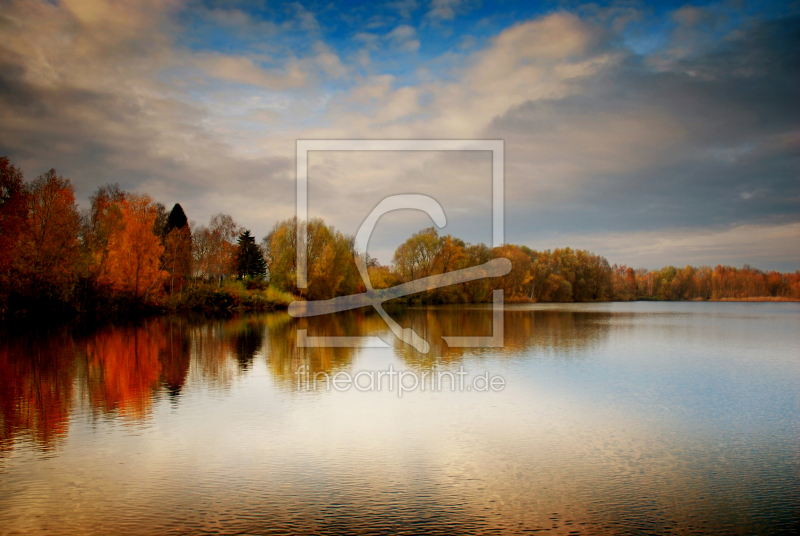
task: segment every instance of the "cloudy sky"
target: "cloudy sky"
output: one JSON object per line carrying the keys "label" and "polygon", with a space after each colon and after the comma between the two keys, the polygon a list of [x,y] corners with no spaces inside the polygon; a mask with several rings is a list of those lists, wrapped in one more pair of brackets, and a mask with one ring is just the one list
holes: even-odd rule
{"label": "cloudy sky", "polygon": [[[447,0],[397,0],[360,6],[355,3],[125,0],[0,0],[0,151],[32,178],[52,167],[73,181],[81,205],[99,185],[111,182],[148,194],[168,206],[180,201],[190,219],[204,225],[213,213],[226,212],[261,238],[277,221],[294,215],[296,139],[500,139],[505,141],[505,241],[542,249],[567,246],[590,249],[617,263],[653,268],[669,264],[749,264],[766,269],[800,269],[800,7],[797,2],[640,3],[502,2]],[[443,230],[472,242],[491,242],[491,156],[487,153],[312,153],[309,158],[309,210],[350,235],[384,195],[424,192],[441,202],[449,222]],[[420,214],[398,212],[382,219],[370,243],[371,252],[386,263],[402,238],[432,222]]]}

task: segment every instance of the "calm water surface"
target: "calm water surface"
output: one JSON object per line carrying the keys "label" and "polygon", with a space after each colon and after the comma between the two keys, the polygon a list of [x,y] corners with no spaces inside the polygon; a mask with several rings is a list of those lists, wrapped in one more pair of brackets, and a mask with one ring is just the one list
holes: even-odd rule
{"label": "calm water surface", "polygon": [[[441,335],[490,335],[491,311],[481,306],[407,309],[391,312],[400,323],[427,337],[433,348],[426,356],[394,341],[379,317],[357,312],[298,322],[281,313],[208,321],[172,317],[87,332],[67,329],[32,335],[4,333],[0,342],[0,533],[140,534],[193,533],[522,533],[791,533],[800,530],[800,305],[788,303],[635,303],[506,306],[504,349],[448,350]],[[390,367],[407,372],[467,371],[466,386],[484,372],[506,380],[502,392],[430,386],[398,396],[397,388],[372,391],[326,389],[324,374],[298,388],[299,373],[385,371]],[[372,335],[391,342],[391,348],[296,349],[296,328],[306,328],[309,335]]]}

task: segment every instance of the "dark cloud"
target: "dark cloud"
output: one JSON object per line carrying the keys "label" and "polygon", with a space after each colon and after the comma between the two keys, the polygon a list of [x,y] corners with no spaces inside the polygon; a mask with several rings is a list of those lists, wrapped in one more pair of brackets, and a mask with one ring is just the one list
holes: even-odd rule
{"label": "dark cloud", "polygon": [[[0,154],[9,155],[14,163],[21,166],[30,178],[52,167],[71,179],[83,203],[97,186],[110,182],[119,182],[124,188],[148,192],[164,203],[182,202],[191,217],[202,223],[214,212],[246,213],[256,199],[289,206],[294,202],[293,159],[276,157],[236,158],[227,144],[198,126],[207,115],[202,110],[167,98],[135,99],[122,88],[117,92],[84,89],[62,84],[49,87],[27,82],[25,65],[9,62],[6,54],[6,61],[0,64],[0,119],[5,126],[0,132]],[[245,216],[245,223],[266,231],[272,218]],[[209,195],[219,203],[215,207],[208,203]]]}
{"label": "dark cloud", "polygon": [[[510,208],[509,232],[529,226],[562,232],[645,230],[718,226],[747,223],[782,223],[800,221],[800,19],[796,18],[760,24],[707,48],[679,58],[630,56],[595,76],[575,83],[582,87],[563,98],[527,102],[492,122],[489,136],[507,139],[509,159],[531,147],[535,155],[520,162],[510,162],[507,178],[509,191],[526,191],[533,206]],[[546,167],[537,167],[536,154],[542,154],[545,147],[548,161],[561,160],[568,172],[557,168],[549,178]],[[547,189],[548,178],[560,182],[562,189]]]}

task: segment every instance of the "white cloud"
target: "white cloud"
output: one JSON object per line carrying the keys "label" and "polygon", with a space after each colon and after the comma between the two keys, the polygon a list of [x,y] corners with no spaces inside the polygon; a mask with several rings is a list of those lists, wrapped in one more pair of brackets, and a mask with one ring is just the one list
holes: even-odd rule
{"label": "white cloud", "polygon": [[381,123],[386,123],[398,120],[409,116],[416,113],[420,110],[418,89],[411,87],[403,87],[393,92],[391,96],[381,108],[375,117],[376,122]]}
{"label": "white cloud", "polygon": [[315,15],[307,9],[299,2],[294,2],[289,5],[295,10],[295,14],[300,26],[300,28],[306,31],[313,32],[319,31],[320,27]]}
{"label": "white cloud", "polygon": [[359,42],[363,43],[366,47],[371,48],[375,48],[379,38],[377,34],[366,32],[358,32],[353,36],[353,40]]}
{"label": "white cloud", "polygon": [[406,19],[410,18],[414,11],[418,9],[419,5],[416,0],[396,0],[398,1],[388,2],[386,5],[387,8],[392,9],[397,11],[401,18]]}
{"label": "white cloud", "polygon": [[427,14],[429,18],[437,20],[450,20],[454,19],[457,11],[463,2],[460,0],[432,0],[431,2],[430,9]]}
{"label": "white cloud", "polygon": [[258,65],[250,58],[242,56],[234,56],[219,54],[204,54],[194,58],[194,64],[204,72],[213,77],[230,82],[250,84],[269,89],[277,90],[303,87],[307,82],[307,73],[302,70],[297,62],[291,62],[282,70],[267,70]]}
{"label": "white cloud", "polygon": [[416,29],[408,25],[400,25],[395,28],[384,37],[386,38],[394,48],[405,51],[412,52],[418,50],[420,46],[420,42],[417,36]]}

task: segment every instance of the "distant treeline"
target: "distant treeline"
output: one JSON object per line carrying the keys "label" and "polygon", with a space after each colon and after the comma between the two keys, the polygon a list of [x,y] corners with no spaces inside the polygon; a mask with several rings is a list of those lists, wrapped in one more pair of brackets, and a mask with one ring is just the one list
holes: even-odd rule
{"label": "distant treeline", "polygon": [[[307,222],[308,289],[295,287],[297,222],[294,218],[278,223],[260,244],[229,215],[216,214],[206,226],[192,226],[178,203],[170,211],[146,195],[128,192],[113,184],[100,187],[90,196],[90,206],[79,211],[71,182],[52,170],[27,183],[21,171],[4,158],[0,159],[0,318],[46,315],[125,313],[134,310],[203,310],[266,309],[285,306],[296,296],[308,299],[323,299],[365,291],[354,261],[354,240],[316,218]],[[745,266],[742,270],[725,266],[676,269],[672,266],[655,271],[611,265],[600,255],[567,248],[539,252],[523,246],[506,245],[496,248],[467,243],[449,235],[441,237],[433,227],[414,234],[396,250],[391,266],[382,266],[373,259],[367,262],[373,287],[384,288],[415,279],[477,265],[502,256],[512,261],[512,271],[504,277],[480,280],[408,297],[400,301],[431,303],[483,302],[489,300],[492,289],[503,288],[507,300],[551,302],[652,299],[670,300],[771,298],[800,300],[800,273],[765,272]]]}
{"label": "distant treeline", "polygon": [[[660,270],[633,269],[626,266],[610,265],[604,257],[584,250],[561,249],[537,251],[524,246],[506,245],[492,249],[484,244],[470,244],[449,235],[442,236],[432,227],[414,234],[396,249],[391,266],[382,266],[373,260],[367,262],[371,282],[375,288],[385,288],[420,278],[482,264],[501,256],[511,260],[512,270],[504,277],[480,280],[438,289],[414,296],[404,301],[428,303],[484,302],[490,300],[492,289],[503,289],[507,301],[576,302],[619,300],[735,300],[753,298],[800,300],[800,270],[793,273],[766,272],[746,266],[741,269],[724,266],[677,269],[671,265]],[[324,299],[365,290],[353,261],[352,238],[341,234],[318,219],[308,222],[308,287],[302,294],[311,299]],[[290,219],[276,225],[262,243],[271,273],[271,280],[278,288],[294,293],[296,220]]]}

